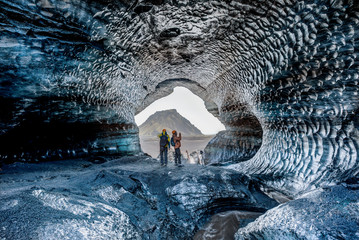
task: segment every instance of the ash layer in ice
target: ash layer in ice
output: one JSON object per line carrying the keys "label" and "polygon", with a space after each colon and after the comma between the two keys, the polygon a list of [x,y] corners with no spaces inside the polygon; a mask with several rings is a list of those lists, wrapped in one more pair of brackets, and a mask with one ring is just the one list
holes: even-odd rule
{"label": "ash layer in ice", "polygon": [[259,188],[256,182],[240,173],[215,167],[195,166],[187,166],[180,168],[174,166],[160,167],[158,162],[144,157],[123,157],[123,158],[97,164],[82,160],[32,164],[28,163],[16,163],[6,166],[0,179],[1,188],[0,199],[0,239],[166,239],[191,239],[202,225],[214,214],[225,211],[236,210],[251,211],[253,215],[259,215],[265,211],[278,205],[275,201],[263,193]]}

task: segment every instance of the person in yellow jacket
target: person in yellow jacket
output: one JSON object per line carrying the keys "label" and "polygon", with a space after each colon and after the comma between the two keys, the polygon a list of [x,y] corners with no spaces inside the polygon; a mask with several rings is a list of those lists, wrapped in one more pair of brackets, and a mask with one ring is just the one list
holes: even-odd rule
{"label": "person in yellow jacket", "polygon": [[161,134],[158,135],[158,136],[160,139],[160,154],[161,166],[167,166],[167,161],[168,149],[170,149],[170,138],[166,131],[166,129],[163,129]]}

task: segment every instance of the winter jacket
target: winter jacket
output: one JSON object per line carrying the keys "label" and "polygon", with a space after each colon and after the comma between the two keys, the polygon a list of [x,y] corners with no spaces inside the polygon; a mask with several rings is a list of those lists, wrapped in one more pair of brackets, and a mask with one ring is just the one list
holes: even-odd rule
{"label": "winter jacket", "polygon": [[181,147],[181,141],[180,143],[181,139],[181,133],[179,133],[179,136],[175,135],[173,135],[173,139],[175,143],[174,149],[175,148],[176,149]]}
{"label": "winter jacket", "polygon": [[170,136],[166,133],[168,132],[163,132],[157,136],[159,137],[159,138],[163,135],[167,136],[168,140],[168,142],[165,147],[170,147],[169,142],[170,144]]}

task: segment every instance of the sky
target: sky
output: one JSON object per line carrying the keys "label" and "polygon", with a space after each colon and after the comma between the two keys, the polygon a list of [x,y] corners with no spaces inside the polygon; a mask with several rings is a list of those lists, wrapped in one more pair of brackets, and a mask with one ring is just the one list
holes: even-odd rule
{"label": "sky", "polygon": [[203,134],[208,135],[216,134],[220,131],[225,130],[224,125],[205,108],[204,101],[199,97],[186,88],[182,87],[175,87],[173,93],[154,102],[145,109],[142,112],[135,116],[135,121],[138,126],[147,120],[147,118],[156,112],[159,111],[171,109],[176,109],[178,113],[187,119],[200,130]]}

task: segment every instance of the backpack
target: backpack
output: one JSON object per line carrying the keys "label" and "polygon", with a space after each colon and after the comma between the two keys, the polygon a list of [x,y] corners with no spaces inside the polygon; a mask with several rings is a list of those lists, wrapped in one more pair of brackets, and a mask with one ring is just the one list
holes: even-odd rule
{"label": "backpack", "polygon": [[171,145],[174,146],[175,146],[175,143],[173,137],[171,137]]}
{"label": "backpack", "polygon": [[168,139],[167,135],[163,135],[163,133],[160,137],[160,147],[164,147],[163,148],[167,145],[168,141]]}

